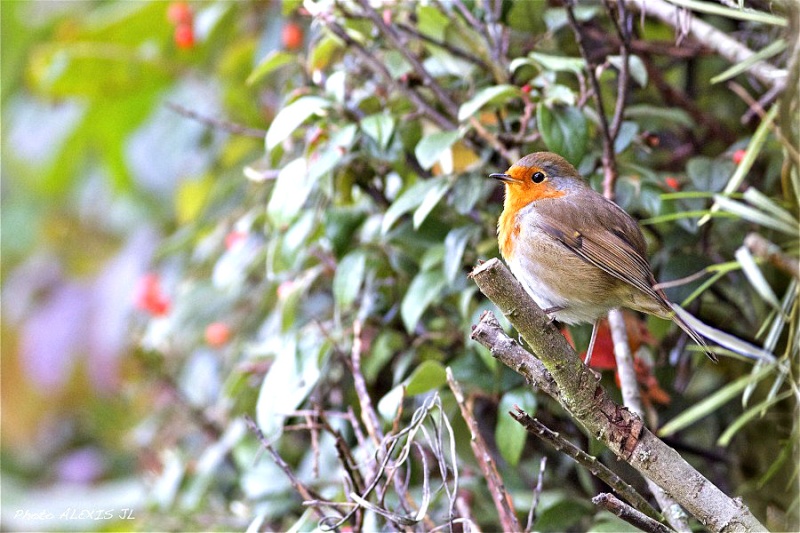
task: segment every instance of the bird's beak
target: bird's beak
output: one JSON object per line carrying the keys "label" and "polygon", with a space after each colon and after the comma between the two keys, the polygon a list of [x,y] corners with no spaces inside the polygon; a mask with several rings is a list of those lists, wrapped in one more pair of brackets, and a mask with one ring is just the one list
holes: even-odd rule
{"label": "bird's beak", "polygon": [[509,174],[499,173],[493,173],[488,176],[491,178],[493,178],[506,183],[513,183],[519,181],[510,175]]}

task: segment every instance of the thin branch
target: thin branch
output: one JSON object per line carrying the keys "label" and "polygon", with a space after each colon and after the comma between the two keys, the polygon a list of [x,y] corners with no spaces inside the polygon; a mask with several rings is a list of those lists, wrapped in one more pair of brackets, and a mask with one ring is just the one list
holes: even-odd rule
{"label": "thin branch", "polygon": [[453,55],[460,58],[475,64],[479,68],[486,71],[490,70],[489,65],[477,56],[460,48],[456,47],[445,41],[436,39],[421,32],[417,29],[404,23],[400,22],[395,25],[398,29],[423,41],[433,45],[444,49]]}
{"label": "thin branch", "polygon": [[424,85],[432,90],[435,95],[437,100],[442,104],[450,115],[454,117],[458,115],[458,106],[453,100],[426,69],[420,60],[412,53],[404,39],[397,32],[394,28],[386,23],[378,12],[373,8],[368,0],[356,0],[365,12],[368,17],[396,50],[402,54],[412,67],[422,78]]}
{"label": "thin branch", "polygon": [[353,49],[365,62],[368,66],[388,84],[406,96],[426,118],[430,119],[445,131],[456,130],[457,124],[443,115],[423,98],[419,93],[396,80],[392,77],[386,66],[362,45],[354,39],[338,24],[331,18],[320,17],[324,24],[349,47]]}
{"label": "thin branch", "polygon": [[[603,193],[606,198],[613,201],[614,191],[614,184],[617,178],[616,161],[614,155],[614,138],[606,115],[595,67],[591,62],[584,33],[574,14],[574,0],[568,0],[566,7],[567,16],[570,27],[573,31],[580,53],[587,65],[587,73],[589,78],[601,128],[603,142],[602,159],[604,175],[603,184]],[[627,59],[622,67],[627,73]],[[619,110],[620,115],[623,110]]]}
{"label": "thin branch", "polygon": [[551,430],[537,419],[532,417],[516,405],[515,410],[508,413],[529,432],[549,444],[558,451],[570,457],[588,470],[599,479],[608,485],[618,494],[638,510],[653,519],[659,520],[660,516],[635,489],[607,467],[598,461],[596,457],[591,456],[567,440],[558,433]]}
{"label": "thin branch", "polygon": [[183,116],[191,119],[213,128],[237,135],[262,139],[266,136],[266,130],[251,127],[225,120],[209,117],[175,102],[168,102],[165,105],[167,108]]}
{"label": "thin branch", "polygon": [[540,461],[540,466],[536,485],[532,496],[532,500],[528,515],[526,527],[524,531],[526,533],[530,533],[536,520],[537,510],[543,487],[543,481],[545,469],[547,461],[547,457],[543,455]]}
{"label": "thin branch", "polygon": [[361,330],[361,324],[360,320],[355,320],[353,326],[353,344],[351,352],[351,360],[353,375],[354,385],[358,398],[361,409],[361,418],[374,444],[378,447],[383,439],[383,434],[380,422],[377,415],[368,392],[365,379],[361,370],[361,353],[362,349]]}
{"label": "thin branch", "polygon": [[495,463],[480,433],[478,423],[474,416],[470,404],[466,401],[461,387],[454,378],[451,370],[447,368],[446,372],[448,384],[459,406],[463,417],[470,431],[471,436],[470,443],[475,457],[484,475],[497,510],[501,526],[504,531],[520,531],[520,525],[514,510],[513,502],[498,471]]}
{"label": "thin branch", "polygon": [[596,496],[592,499],[593,503],[611,512],[620,518],[640,529],[646,532],[653,533],[671,533],[673,530],[634,509],[610,494],[603,493]]}
{"label": "thin branch", "polygon": [[[324,498],[315,491],[308,487],[297,478],[289,465],[283,459],[268,441],[259,427],[251,417],[245,415],[244,419],[249,428],[256,436],[264,449],[268,452],[275,463],[284,473],[287,477],[295,490],[305,501],[324,501]],[[314,511],[322,521],[327,518],[318,506],[313,506]],[[334,508],[341,518],[341,513]]]}

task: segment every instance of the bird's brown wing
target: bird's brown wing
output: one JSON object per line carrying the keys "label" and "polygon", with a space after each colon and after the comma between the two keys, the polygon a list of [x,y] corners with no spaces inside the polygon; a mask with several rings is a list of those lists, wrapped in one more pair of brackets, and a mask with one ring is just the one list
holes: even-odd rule
{"label": "bird's brown wing", "polygon": [[[645,242],[635,221],[614,204],[602,198],[603,204],[595,203],[592,207],[561,203],[557,205],[548,205],[543,202],[541,206],[537,206],[537,211],[540,215],[539,226],[545,233],[585,261],[599,268],[610,275],[636,288],[651,298],[666,310],[671,311],[663,296],[652,287],[655,283],[650,266],[646,258]],[[602,219],[591,214],[598,212],[604,213]],[[569,228],[562,220],[571,220]]]}

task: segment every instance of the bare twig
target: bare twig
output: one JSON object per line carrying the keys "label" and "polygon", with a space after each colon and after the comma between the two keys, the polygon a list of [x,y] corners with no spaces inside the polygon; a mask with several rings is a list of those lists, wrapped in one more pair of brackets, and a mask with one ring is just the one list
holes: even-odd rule
{"label": "bare twig", "polygon": [[530,417],[525,411],[515,406],[516,411],[508,413],[528,431],[550,445],[555,449],[573,459],[610,487],[639,511],[656,520],[660,519],[659,515],[635,489],[594,457],[586,453],[557,433],[551,430],[535,418]]}
{"label": "bare twig", "polygon": [[442,48],[455,56],[475,64],[479,68],[484,71],[490,70],[489,65],[477,56],[453,45],[445,41],[436,39],[421,32],[416,28],[401,22],[395,25],[398,29],[423,41]]}
{"label": "bare twig", "polygon": [[612,495],[603,493],[596,496],[591,501],[599,506],[604,508],[629,523],[646,532],[655,533],[669,533],[673,531],[666,526],[641,513],[618,499]]}
{"label": "bare twig", "polygon": [[213,128],[234,134],[249,137],[263,139],[267,132],[261,129],[249,127],[244,125],[225,120],[209,117],[175,102],[166,102],[165,106],[169,109],[181,115]]}
{"label": "bare twig", "polygon": [[430,104],[417,92],[394,79],[384,64],[380,61],[357,41],[350,36],[343,28],[330,18],[321,18],[324,24],[338,37],[344,41],[347,46],[351,48],[364,60],[366,64],[388,84],[404,94],[417,108],[427,118],[431,120],[444,130],[448,131],[456,129],[456,123],[442,114]]}
{"label": "bare twig", "polygon": [[[604,173],[603,190],[605,197],[613,200],[614,187],[617,177],[616,161],[614,155],[614,138],[606,115],[599,83],[595,68],[591,61],[583,31],[574,14],[574,0],[569,0],[566,7],[569,24],[573,31],[581,54],[587,65],[587,73],[589,78],[601,128],[603,141],[602,160]],[[627,78],[628,64],[626,60],[621,67],[627,72],[623,75]],[[624,43],[620,48],[625,48]],[[619,76],[623,76],[622,71]]]}
{"label": "bare twig", "polygon": [[361,324],[360,320],[355,320],[353,326],[353,344],[351,352],[351,361],[353,373],[354,387],[356,391],[361,409],[361,418],[367,430],[367,432],[376,446],[380,444],[383,439],[383,434],[380,422],[377,415],[368,392],[365,379],[361,370],[361,352],[362,348],[361,331]]}
{"label": "bare twig", "polygon": [[506,531],[520,531],[520,525],[516,515],[511,497],[507,491],[493,459],[480,433],[478,424],[474,417],[471,407],[465,398],[462,389],[453,376],[452,371],[448,368],[446,372],[448,384],[460,408],[462,415],[470,430],[471,438],[470,443],[475,457],[484,475],[497,510],[502,529]]}
{"label": "bare twig", "polygon": [[[245,420],[249,428],[256,436],[264,449],[268,452],[275,463],[286,475],[296,492],[306,501],[324,501],[324,498],[315,491],[308,487],[297,478],[289,465],[283,459],[274,448],[267,440],[262,431],[251,417],[245,415]],[[319,506],[313,506],[314,511],[321,520],[325,520],[326,516],[322,511]],[[342,515],[337,509],[333,508],[341,517]]]}
{"label": "bare twig", "polygon": [[391,26],[386,23],[381,16],[372,6],[368,0],[357,0],[357,1],[367,16],[396,50],[400,52],[409,63],[417,74],[421,75],[424,85],[432,90],[435,95],[437,100],[441,103],[450,115],[454,117],[458,115],[458,106],[448,93],[439,84],[427,70],[419,59],[411,51],[402,36]]}
{"label": "bare twig", "polygon": [[536,519],[538,504],[543,488],[543,481],[545,469],[547,461],[547,457],[543,455],[540,461],[540,466],[536,485],[533,494],[526,525],[524,532],[527,533],[531,532]]}

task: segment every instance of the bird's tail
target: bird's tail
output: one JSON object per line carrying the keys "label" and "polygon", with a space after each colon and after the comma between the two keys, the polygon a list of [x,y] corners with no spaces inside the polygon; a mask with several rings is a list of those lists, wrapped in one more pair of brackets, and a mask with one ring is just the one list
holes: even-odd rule
{"label": "bird's tail", "polygon": [[717,362],[718,358],[709,348],[704,337],[720,345],[748,358],[770,361],[774,361],[774,355],[734,336],[712,327],[706,324],[678,306],[670,302],[670,306],[674,312],[672,319],[682,329],[696,342],[703,347],[706,354],[712,361]]}

